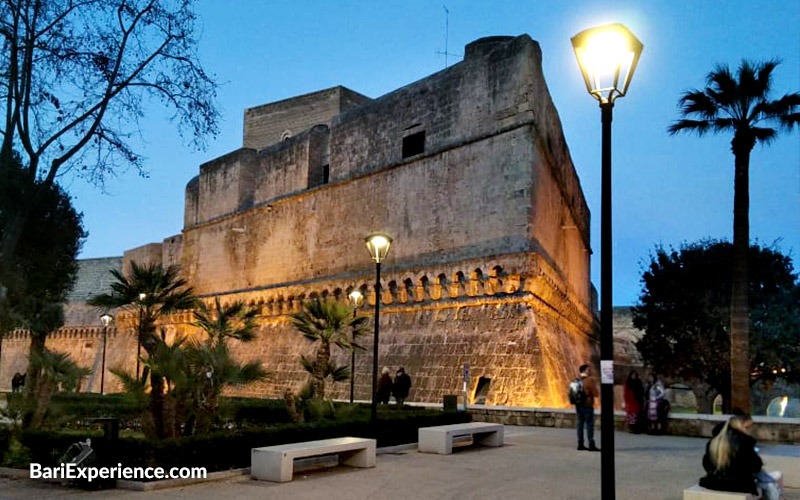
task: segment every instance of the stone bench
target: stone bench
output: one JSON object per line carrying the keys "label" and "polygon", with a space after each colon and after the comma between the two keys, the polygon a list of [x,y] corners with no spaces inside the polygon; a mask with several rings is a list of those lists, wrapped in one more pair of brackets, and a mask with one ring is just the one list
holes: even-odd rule
{"label": "stone bench", "polygon": [[783,482],[786,487],[793,488],[800,488],[800,446],[784,445],[767,445],[761,447],[760,454],[766,470],[780,470],[783,474]]}
{"label": "stone bench", "polygon": [[288,444],[257,448],[251,449],[251,474],[255,479],[279,482],[288,482],[292,480],[295,459],[337,454],[341,464],[350,466],[363,468],[374,467],[376,463],[376,440],[351,437],[343,437],[323,440]]}
{"label": "stone bench", "polygon": [[[699,485],[695,485],[690,488],[683,491],[683,500],[759,500],[759,497],[751,494],[738,492],[732,492],[707,489]],[[784,485],[782,472],[769,472],[776,480],[782,489]]]}
{"label": "stone bench", "polygon": [[418,432],[419,451],[425,453],[452,454],[453,444],[470,443],[496,447],[504,445],[504,426],[500,424],[477,422],[466,423],[420,428]]}

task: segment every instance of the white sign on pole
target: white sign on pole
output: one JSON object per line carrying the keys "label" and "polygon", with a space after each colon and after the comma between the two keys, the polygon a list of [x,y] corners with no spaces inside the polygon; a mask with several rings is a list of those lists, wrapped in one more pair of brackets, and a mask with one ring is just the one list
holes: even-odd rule
{"label": "white sign on pole", "polygon": [[614,384],[614,365],[613,360],[601,360],[601,384]]}

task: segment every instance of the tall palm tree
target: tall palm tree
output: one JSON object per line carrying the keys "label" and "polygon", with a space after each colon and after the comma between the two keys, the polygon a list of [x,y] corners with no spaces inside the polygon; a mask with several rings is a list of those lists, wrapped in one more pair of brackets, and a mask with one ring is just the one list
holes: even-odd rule
{"label": "tall palm tree", "polygon": [[[165,267],[159,264],[140,265],[132,261],[130,274],[127,276],[116,270],[110,271],[116,280],[110,286],[111,292],[95,296],[89,300],[89,304],[106,308],[116,308],[138,312],[138,341],[149,357],[154,355],[160,344],[156,329],[156,322],[159,317],[181,310],[190,309],[196,305],[197,301],[192,288],[187,286],[187,282],[181,277],[179,268],[175,266]],[[164,390],[151,390],[150,403],[156,437],[165,437],[164,414]],[[164,388],[164,378],[158,372],[150,371],[150,379],[151,388]]]}
{"label": "tall palm tree", "polygon": [[349,333],[354,329],[361,329],[367,320],[366,316],[354,317],[352,308],[339,301],[321,300],[317,298],[303,304],[303,310],[292,315],[293,326],[308,340],[319,344],[313,360],[301,355],[301,364],[311,375],[311,383],[315,397],[324,398],[325,392],[325,380],[330,377],[335,381],[347,380],[349,376],[349,368],[345,366],[337,366],[331,362],[331,344],[344,349],[357,349],[362,348],[349,338]]}
{"label": "tall palm tree", "polygon": [[733,133],[731,148],[734,155],[734,209],[733,238],[734,254],[730,329],[731,341],[731,406],[750,411],[750,397],[749,376],[750,371],[749,348],[748,270],[747,261],[749,242],[749,172],[750,154],[756,143],[769,144],[778,136],[778,127],[788,131],[800,122],[800,94],[792,93],[771,101],[772,73],[778,61],[755,63],[744,60],[734,75],[727,65],[718,65],[706,76],[706,87],[702,90],[695,89],[685,92],[679,101],[683,118],[673,123],[667,130],[673,135],[682,132],[693,132],[701,137],[707,133]]}

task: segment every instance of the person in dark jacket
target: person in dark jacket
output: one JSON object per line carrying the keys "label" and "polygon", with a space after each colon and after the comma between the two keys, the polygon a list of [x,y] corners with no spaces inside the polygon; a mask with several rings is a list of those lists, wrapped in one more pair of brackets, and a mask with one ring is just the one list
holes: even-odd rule
{"label": "person in dark jacket", "polygon": [[408,396],[411,386],[411,378],[405,371],[403,367],[400,367],[396,373],[393,386],[392,392],[396,400],[398,407],[402,408],[405,400]]}
{"label": "person in dark jacket", "polygon": [[381,376],[378,382],[377,393],[377,401],[381,404],[388,404],[393,390],[393,383],[390,375],[390,371],[386,366],[382,370]]}
{"label": "person in dark jacket", "polygon": [[753,424],[752,419],[748,416],[735,415],[724,425],[718,434],[708,442],[703,460],[703,466],[708,474],[700,480],[700,485],[706,488],[714,490],[740,492],[758,495],[760,487],[766,500],[779,500],[782,494],[779,487],[773,478],[761,469],[763,464],[757,452],[755,439],[749,433]]}

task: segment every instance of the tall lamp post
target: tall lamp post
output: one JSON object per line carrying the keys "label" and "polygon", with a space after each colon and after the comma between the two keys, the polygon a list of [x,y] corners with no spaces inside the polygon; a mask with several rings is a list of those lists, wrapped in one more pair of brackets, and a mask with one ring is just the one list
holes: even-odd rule
{"label": "tall lamp post", "polygon": [[388,235],[381,233],[373,233],[366,237],[365,241],[367,249],[376,265],[375,304],[374,325],[373,356],[372,387],[371,412],[371,422],[373,429],[377,429],[377,384],[378,362],[379,332],[379,316],[381,297],[380,272],[382,262],[388,253],[392,240]]}
{"label": "tall lamp post", "polygon": [[100,318],[103,325],[103,347],[101,369],[101,394],[104,394],[104,386],[105,364],[106,355],[107,335],[107,329],[113,318],[111,315],[106,312]]}
{"label": "tall lamp post", "polygon": [[[363,304],[363,295],[359,290],[355,289],[349,293],[348,297],[350,304],[353,309],[353,318],[356,318],[357,309]],[[354,403],[354,381],[355,359],[355,349],[351,346],[351,366],[350,389],[350,403]],[[352,340],[355,343],[355,324],[353,327]]]}
{"label": "tall lamp post", "polygon": [[625,95],[644,45],[622,24],[610,24],[585,30],[574,36],[571,40],[589,94],[599,101],[601,111],[602,135],[601,240],[601,325],[600,340],[601,362],[601,422],[602,440],[601,463],[601,499],[606,500],[615,499],[613,385],[612,260],[611,158],[611,132],[612,110],[615,99]]}
{"label": "tall lamp post", "polygon": [[136,375],[137,383],[140,379],[140,368],[141,346],[142,331],[143,325],[142,325],[144,313],[144,302],[147,297],[147,293],[141,293],[138,295],[139,301],[139,319],[137,341],[137,347],[136,370]]}

